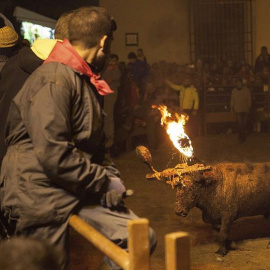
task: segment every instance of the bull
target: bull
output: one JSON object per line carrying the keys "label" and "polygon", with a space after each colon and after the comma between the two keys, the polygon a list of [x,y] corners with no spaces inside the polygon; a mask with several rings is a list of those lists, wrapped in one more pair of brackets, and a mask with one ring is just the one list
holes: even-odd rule
{"label": "bull", "polygon": [[211,224],[215,228],[219,228],[219,248],[216,253],[225,256],[230,246],[230,242],[228,238],[232,224],[236,220],[242,217],[261,215],[268,217],[270,213],[270,163],[257,163],[253,164],[235,163],[223,163],[212,166],[212,170],[201,172],[197,172],[185,175],[177,189],[176,196],[175,213],[180,216],[185,217],[193,207],[201,208],[203,221]]}
{"label": "bull", "polygon": [[[175,168],[169,169],[159,172],[152,167],[152,155],[147,148],[139,145],[136,149],[137,156],[148,165],[153,173],[145,175],[147,179],[154,179],[163,181],[172,186],[177,188],[175,208],[175,213],[180,216],[185,217],[193,207],[201,208],[203,221],[211,224],[213,228],[219,230],[219,248],[216,253],[224,256],[231,247],[230,244],[229,235],[233,222],[239,218],[260,215],[268,218],[270,214],[270,163],[222,163],[211,166],[205,166],[205,164],[196,164],[192,165],[184,164],[178,164]],[[267,245],[270,246],[270,241]]]}

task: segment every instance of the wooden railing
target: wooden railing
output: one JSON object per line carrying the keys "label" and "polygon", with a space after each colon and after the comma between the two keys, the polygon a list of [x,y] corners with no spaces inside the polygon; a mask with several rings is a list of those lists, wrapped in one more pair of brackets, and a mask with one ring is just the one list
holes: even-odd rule
{"label": "wooden railing", "polygon": [[[75,214],[69,219],[69,225],[76,231],[86,239],[101,252],[112,260],[124,270],[150,270],[149,232],[149,221],[146,219],[130,220],[128,223],[128,232],[129,236],[128,247],[129,253],[119,247],[109,240]],[[165,246],[166,252],[165,256],[166,264],[166,270],[190,270],[190,253],[189,234],[182,232],[178,232],[174,233],[168,234],[165,237]]]}

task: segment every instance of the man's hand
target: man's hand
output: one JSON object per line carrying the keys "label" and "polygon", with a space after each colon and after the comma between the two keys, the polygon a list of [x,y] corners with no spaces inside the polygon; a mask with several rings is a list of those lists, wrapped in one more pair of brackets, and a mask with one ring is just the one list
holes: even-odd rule
{"label": "man's hand", "polygon": [[101,199],[101,205],[105,208],[111,208],[109,209],[118,208],[124,206],[124,200],[122,196],[122,194],[120,194],[115,190],[111,190],[103,194],[103,195]]}
{"label": "man's hand", "polygon": [[103,194],[103,195],[101,199],[101,205],[105,208],[115,209],[120,208],[124,206],[124,200],[125,198],[133,195],[133,190],[128,190],[124,192],[121,194],[115,190],[111,190]]}

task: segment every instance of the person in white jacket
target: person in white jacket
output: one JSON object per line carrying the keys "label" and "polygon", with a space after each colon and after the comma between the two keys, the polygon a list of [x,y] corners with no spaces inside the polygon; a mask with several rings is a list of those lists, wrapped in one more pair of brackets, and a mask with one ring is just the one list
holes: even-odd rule
{"label": "person in white jacket", "polygon": [[236,113],[237,120],[238,126],[238,138],[240,142],[244,142],[246,140],[247,126],[248,113],[249,113],[251,105],[251,94],[250,89],[249,89],[245,86],[243,84],[242,78],[238,78],[236,81],[236,87],[232,90],[231,99],[231,110]]}

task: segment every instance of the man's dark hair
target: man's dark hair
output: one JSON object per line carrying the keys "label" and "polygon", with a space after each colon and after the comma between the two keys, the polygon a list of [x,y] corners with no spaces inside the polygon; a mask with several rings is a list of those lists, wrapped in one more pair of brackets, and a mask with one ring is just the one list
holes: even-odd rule
{"label": "man's dark hair", "polygon": [[241,77],[237,77],[235,80],[235,82],[239,82],[243,83],[243,79]]}
{"label": "man's dark hair", "polygon": [[57,21],[55,26],[55,30],[54,35],[56,39],[60,39],[62,40],[66,38],[69,39],[68,29],[68,25],[71,17],[75,10],[71,10],[71,11],[66,12],[61,15]]}
{"label": "man's dark hair", "polygon": [[109,58],[112,59],[116,59],[118,62],[119,58],[117,54],[110,54]]}
{"label": "man's dark hair", "polygon": [[137,59],[137,57],[135,53],[136,52],[130,52],[128,55],[128,59]]}
{"label": "man's dark hair", "polygon": [[113,18],[111,14],[105,9],[100,7],[83,7],[74,11],[70,19],[69,24],[69,40],[73,45],[77,43],[82,43],[86,49],[92,48],[92,47],[96,46],[100,39],[105,35],[112,38],[113,32],[117,29],[116,23]]}

